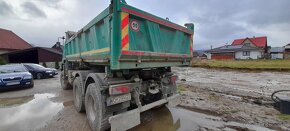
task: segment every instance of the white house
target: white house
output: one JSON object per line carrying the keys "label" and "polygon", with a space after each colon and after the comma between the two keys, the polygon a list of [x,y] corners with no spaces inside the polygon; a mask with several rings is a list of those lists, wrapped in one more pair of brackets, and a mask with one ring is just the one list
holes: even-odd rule
{"label": "white house", "polygon": [[246,45],[226,45],[221,47],[206,51],[206,52],[210,54],[208,58],[212,59],[221,60],[231,60],[238,59],[236,60],[242,59],[240,60],[249,59],[258,59],[262,58],[264,54],[264,50],[260,48],[254,46]]}
{"label": "white house", "polygon": [[238,39],[234,40],[232,44],[231,45],[227,45],[213,49],[207,51],[207,53],[211,53],[210,54],[208,58],[213,59],[237,59],[257,59],[264,58],[266,53],[268,52],[267,39],[267,37],[252,37],[254,38],[250,38]]}
{"label": "white house", "polygon": [[235,59],[258,59],[262,58],[263,51],[261,50],[251,50],[247,51],[243,50],[245,51],[239,51],[235,52]]}

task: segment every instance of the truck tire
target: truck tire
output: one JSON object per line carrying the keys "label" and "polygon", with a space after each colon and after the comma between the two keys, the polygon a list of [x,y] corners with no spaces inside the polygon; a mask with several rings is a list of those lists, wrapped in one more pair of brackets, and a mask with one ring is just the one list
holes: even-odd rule
{"label": "truck tire", "polygon": [[73,83],[73,89],[74,103],[75,107],[78,112],[84,112],[85,110],[84,96],[82,92],[82,89],[83,83],[80,77],[76,77]]}
{"label": "truck tire", "polygon": [[66,80],[64,76],[64,72],[62,71],[60,75],[60,80],[61,86],[63,90],[67,90],[71,89],[71,87],[69,83],[68,84],[68,80]]}
{"label": "truck tire", "polygon": [[85,106],[87,118],[90,126],[93,131],[103,131],[111,127],[110,126],[108,119],[109,117],[110,116],[106,114],[106,109],[104,104],[105,104],[100,91],[100,87],[99,83],[91,83],[93,84],[89,84],[86,92],[85,99]]}

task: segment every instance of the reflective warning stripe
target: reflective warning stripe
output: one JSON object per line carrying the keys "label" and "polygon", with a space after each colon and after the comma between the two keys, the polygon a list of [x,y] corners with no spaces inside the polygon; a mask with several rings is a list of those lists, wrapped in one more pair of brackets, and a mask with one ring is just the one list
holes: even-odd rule
{"label": "reflective warning stripe", "polygon": [[128,51],[129,49],[129,14],[127,13],[121,12],[121,31],[122,29],[121,34],[122,41],[121,44],[121,49],[124,51]]}
{"label": "reflective warning stripe", "polygon": [[190,38],[190,52],[192,58],[193,56],[193,35],[191,35]]}

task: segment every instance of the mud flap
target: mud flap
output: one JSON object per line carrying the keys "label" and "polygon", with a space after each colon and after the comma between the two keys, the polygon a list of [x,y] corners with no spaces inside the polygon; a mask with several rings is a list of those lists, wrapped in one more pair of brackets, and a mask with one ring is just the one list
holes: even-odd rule
{"label": "mud flap", "polygon": [[122,131],[127,130],[136,126],[140,124],[140,113],[161,105],[167,104],[168,107],[173,107],[181,103],[181,96],[178,94],[176,94],[166,99],[162,99],[158,101],[152,103],[141,107],[124,113],[113,116],[109,118],[109,122],[111,125],[111,131]]}
{"label": "mud flap", "polygon": [[109,121],[111,125],[111,131],[124,131],[129,129],[135,127],[135,126],[140,124],[140,113],[139,109],[136,109],[122,114],[116,115],[118,116],[113,116],[109,118]]}
{"label": "mud flap", "polygon": [[174,107],[180,104],[181,102],[181,95],[177,94],[173,96],[168,98],[168,102],[167,107]]}

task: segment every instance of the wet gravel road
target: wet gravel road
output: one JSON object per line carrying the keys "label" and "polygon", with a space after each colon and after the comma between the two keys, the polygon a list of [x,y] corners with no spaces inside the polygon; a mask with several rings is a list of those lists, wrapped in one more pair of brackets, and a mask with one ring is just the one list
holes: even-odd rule
{"label": "wet gravel road", "polygon": [[[73,105],[72,90],[65,91],[60,88],[59,77],[41,80],[35,80],[35,84],[34,88],[1,92],[0,93],[0,131],[13,130],[51,130],[56,131],[60,130],[71,131],[90,131],[90,128],[88,124],[84,113],[77,113]],[[217,115],[208,111],[202,109],[207,106],[196,104],[194,108],[192,105],[197,102],[199,103],[200,99],[204,99],[202,103],[207,103],[205,98],[202,96],[210,96],[208,90],[205,91],[202,83],[206,83],[207,81],[202,80],[198,81],[199,78],[194,78],[193,80],[183,76],[196,77],[195,75],[184,75],[189,69],[191,74],[197,74],[207,72],[212,76],[203,76],[213,78],[212,74],[213,70],[194,68],[190,69],[180,68],[175,68],[174,71],[176,71],[188,81],[185,82],[179,81],[180,85],[193,83],[196,88],[195,82],[197,81],[200,86],[200,91],[197,90],[188,86],[189,90],[185,90],[181,91],[184,98],[182,106],[168,109],[169,108],[164,107],[146,112],[142,114],[142,124],[130,130],[145,131],[149,130],[156,131],[174,131],[178,130],[182,131],[205,130],[238,130],[242,129],[251,130],[271,130],[271,129],[256,123],[244,123],[241,121],[235,121],[234,119],[225,121],[225,120],[221,115]],[[233,71],[228,71],[226,76],[233,78],[237,76],[237,72]],[[224,87],[228,87],[228,83],[223,85],[218,79],[215,81]],[[275,77],[282,75],[284,81],[285,74],[280,74],[276,73]],[[243,81],[238,81],[239,86],[242,86]],[[201,110],[199,110],[195,107],[200,107]],[[216,79],[211,79],[212,83]],[[252,75],[258,76],[256,73]],[[194,96],[200,96],[198,97],[192,97]],[[201,79],[207,79],[205,78],[200,78]]]}

